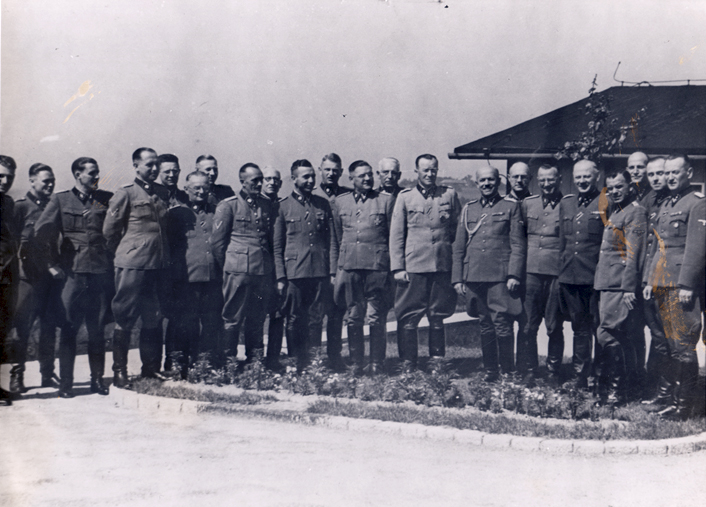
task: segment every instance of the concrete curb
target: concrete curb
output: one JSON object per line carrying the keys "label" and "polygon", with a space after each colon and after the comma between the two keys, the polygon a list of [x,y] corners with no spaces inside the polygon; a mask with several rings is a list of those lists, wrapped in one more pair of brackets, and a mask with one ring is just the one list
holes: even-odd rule
{"label": "concrete curb", "polygon": [[[687,437],[657,440],[614,441],[545,439],[538,437],[528,437],[500,434],[491,434],[478,431],[409,423],[404,423],[303,413],[295,410],[281,410],[271,405],[260,407],[249,405],[228,405],[227,412],[246,416],[267,417],[350,431],[371,431],[421,440],[448,441],[494,449],[507,449],[530,452],[543,452],[555,454],[574,454],[584,456],[641,454],[662,456],[693,453],[706,449],[706,432]],[[196,414],[209,406],[220,406],[207,402],[167,398],[137,393],[127,390],[111,389],[109,397],[118,407],[171,414]]]}

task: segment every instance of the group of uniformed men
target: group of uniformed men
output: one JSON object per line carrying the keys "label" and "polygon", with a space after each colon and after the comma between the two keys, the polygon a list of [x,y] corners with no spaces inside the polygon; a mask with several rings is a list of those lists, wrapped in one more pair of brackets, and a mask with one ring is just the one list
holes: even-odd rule
{"label": "group of uniformed men", "polygon": [[[0,155],[0,192],[2,196],[2,284],[4,339],[11,308],[15,307],[16,350],[12,351],[11,393],[24,393],[23,372],[30,330],[37,316],[40,322],[38,354],[43,387],[54,385],[54,328],[60,327],[59,397],[71,398],[77,330],[86,322],[92,393],[109,393],[103,381],[105,354],[104,325],[113,318],[113,385],[128,388],[127,357],[132,330],[141,318],[139,345],[143,377],[163,379],[162,354],[165,348],[164,370],[185,375],[200,353],[208,352],[216,368],[235,355],[243,333],[247,362],[264,359],[263,328],[269,314],[266,366],[278,371],[285,327],[288,349],[301,372],[321,343],[322,323],[327,322],[327,353],[331,368],[342,370],[342,325],[347,325],[350,362],[356,372],[380,373],[385,359],[387,313],[394,306],[399,356],[406,371],[418,366],[418,324],[425,314],[429,322],[429,357],[445,356],[444,319],[453,314],[459,295],[465,298],[468,314],[479,319],[483,360],[488,382],[517,369],[531,386],[538,372],[537,333],[543,318],[549,339],[547,365],[549,381],[559,384],[564,347],[563,321],[570,320],[574,335],[572,367],[577,386],[586,389],[591,373],[597,378],[602,402],[616,405],[630,398],[648,398],[650,382],[657,384],[656,395],[644,401],[659,407],[664,415],[687,418],[695,402],[698,370],[695,348],[701,330],[706,239],[706,199],[690,185],[693,170],[686,155],[649,158],[639,151],[629,157],[627,170],[608,172],[605,192],[598,190],[599,169],[586,159],[575,163],[573,175],[578,194],[561,195],[560,174],[555,165],[542,165],[536,172],[541,195],[529,195],[530,170],[526,163],[514,163],[508,172],[509,195],[499,195],[500,173],[490,165],[477,171],[476,179],[481,196],[462,207],[454,189],[437,184],[438,158],[426,153],[415,159],[416,187],[400,189],[400,162],[386,157],[378,165],[379,188],[374,188],[373,166],[359,159],[348,166],[352,189],[338,185],[344,166],[335,152],[322,157],[318,186],[314,167],[307,159],[297,160],[291,165],[292,193],[280,199],[281,175],[276,169],[249,163],[239,168],[240,192],[217,183],[218,163],[210,154],[199,157],[182,190],[177,187],[181,168],[177,156],[139,147],[132,156],[136,179],[112,193],[98,189],[99,169],[96,160],[82,156],[71,165],[76,187],[55,194],[52,168],[38,163],[29,168],[31,190],[14,204],[7,194],[17,170],[13,159]],[[364,324],[369,325],[370,361],[365,365]],[[646,370],[645,323],[649,326],[652,338]],[[519,325],[515,361],[514,321]]]}

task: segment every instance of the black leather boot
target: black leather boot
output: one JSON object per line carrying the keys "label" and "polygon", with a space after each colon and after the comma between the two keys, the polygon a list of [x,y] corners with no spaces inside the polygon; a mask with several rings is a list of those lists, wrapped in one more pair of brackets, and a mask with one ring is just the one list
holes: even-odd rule
{"label": "black leather boot", "polygon": [[352,364],[355,374],[361,374],[364,364],[365,345],[364,342],[364,331],[363,326],[357,325],[348,325],[347,328],[348,335],[349,353]]}
{"label": "black leather boot", "polygon": [[103,395],[109,394],[109,388],[103,383],[103,379],[105,366],[105,353],[90,353],[88,356],[89,364],[91,375],[91,382],[90,389],[92,393]]}
{"label": "black leather boot", "polygon": [[27,392],[27,389],[24,384],[24,371],[17,366],[16,366],[11,369],[11,374],[9,388],[9,392],[13,394],[21,394]]}
{"label": "black leather boot", "polygon": [[59,371],[60,375],[60,380],[59,397],[64,398],[73,398],[72,392],[74,367],[76,354],[76,340],[77,330],[69,324],[65,324],[60,331],[60,338],[59,357],[60,367]]}
{"label": "black leather boot", "polygon": [[142,363],[141,374],[142,378],[154,378],[160,380],[167,380],[160,372],[160,368],[162,363],[162,332],[161,328],[155,328],[147,329],[143,328],[140,332],[139,345],[140,355]]}
{"label": "black leather boot", "polygon": [[438,323],[434,323],[430,324],[429,331],[429,357],[445,357],[445,330],[442,322]]}
{"label": "black leather boot", "polygon": [[118,388],[130,388],[131,386],[128,376],[128,372],[127,368],[129,345],[130,345],[131,331],[115,328],[113,336],[113,364],[112,369],[114,373],[113,385]]}
{"label": "black leather boot", "polygon": [[653,371],[657,376],[657,389],[655,395],[648,399],[643,401],[642,404],[661,409],[668,406],[673,402],[674,380],[674,372],[673,361],[665,359],[655,363]]}
{"label": "black leather boot", "polygon": [[376,375],[382,373],[386,354],[387,340],[385,324],[370,325],[370,375]]}
{"label": "black leather boot", "polygon": [[[416,326],[405,325],[402,329],[402,332],[400,336],[400,328],[398,328],[398,347],[404,351],[404,356],[399,356],[403,361],[403,370],[408,371],[412,371],[417,368],[418,358],[418,331]],[[403,345],[400,345],[400,340],[402,341]]]}
{"label": "black leather boot", "polygon": [[673,401],[671,405],[659,412],[659,415],[672,420],[685,420],[692,416],[693,408],[697,389],[698,375],[698,363],[694,362],[687,362],[676,361],[677,365],[676,372],[676,381],[674,389]]}

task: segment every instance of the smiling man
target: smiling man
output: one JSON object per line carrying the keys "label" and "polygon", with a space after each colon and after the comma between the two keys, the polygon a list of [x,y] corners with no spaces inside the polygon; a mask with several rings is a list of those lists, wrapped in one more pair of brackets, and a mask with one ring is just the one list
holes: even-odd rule
{"label": "smiling man", "polygon": [[646,176],[647,166],[649,159],[645,153],[641,152],[635,152],[628,157],[627,166],[627,170],[631,178],[631,183],[634,187],[636,192],[636,197],[641,204],[651,191],[651,187]]}
{"label": "smiling man", "polygon": [[184,191],[178,188],[178,184],[180,172],[179,158],[172,154],[162,154],[158,156],[156,164],[159,171],[159,177],[160,183],[169,191],[169,201],[170,205],[175,205],[188,202],[188,197]]}
{"label": "smiling man", "polygon": [[230,186],[216,183],[219,173],[218,163],[215,157],[211,155],[201,155],[196,159],[195,170],[206,174],[209,179],[209,188],[210,200],[216,205],[224,199],[234,196],[236,194]]}
{"label": "smiling man", "polygon": [[688,155],[676,154],[668,158],[664,167],[667,185],[671,196],[663,202],[659,210],[656,233],[659,249],[652,259],[643,298],[647,300],[654,294],[664,328],[670,352],[671,364],[664,382],[669,384],[670,402],[663,415],[679,419],[685,419],[691,416],[697,394],[698,362],[695,347],[701,332],[701,317],[704,307],[704,268],[706,264],[706,198],[691,185],[693,170]]}

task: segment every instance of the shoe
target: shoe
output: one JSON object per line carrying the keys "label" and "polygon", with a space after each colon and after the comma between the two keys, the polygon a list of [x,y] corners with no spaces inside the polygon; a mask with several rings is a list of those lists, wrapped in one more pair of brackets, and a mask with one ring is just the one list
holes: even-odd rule
{"label": "shoe", "polygon": [[109,389],[103,382],[103,378],[95,378],[91,380],[90,389],[91,393],[95,393],[101,395],[109,395]]}
{"label": "shoe", "polygon": [[9,392],[13,394],[21,394],[27,392],[27,389],[24,384],[23,379],[23,372],[12,372],[11,375],[9,387]]}
{"label": "shoe", "polygon": [[43,376],[41,382],[41,387],[44,388],[57,388],[60,386],[59,385],[54,376],[54,375],[50,376]]}
{"label": "shoe", "polygon": [[159,381],[164,382],[170,380],[170,378],[159,372],[151,372],[148,374],[144,374],[140,376],[143,378],[147,378],[159,380]]}
{"label": "shoe", "polygon": [[69,399],[74,398],[74,395],[72,389],[68,388],[70,389],[63,389],[59,390],[58,395],[59,398],[65,399]]}
{"label": "shoe", "polygon": [[12,393],[1,388],[0,389],[0,402],[3,402],[8,406],[12,405],[13,398]]}
{"label": "shoe", "polygon": [[113,385],[118,388],[125,389],[131,389],[132,385],[129,380],[126,370],[119,370],[114,373],[113,381]]}

